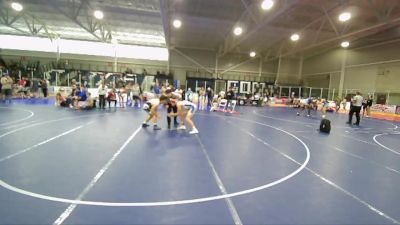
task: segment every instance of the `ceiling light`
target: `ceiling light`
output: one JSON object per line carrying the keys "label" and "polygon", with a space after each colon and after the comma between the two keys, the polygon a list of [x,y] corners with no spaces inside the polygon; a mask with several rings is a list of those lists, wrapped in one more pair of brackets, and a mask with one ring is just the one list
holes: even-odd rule
{"label": "ceiling light", "polygon": [[341,43],[341,47],[346,48],[349,46],[349,42],[347,41],[345,41]]}
{"label": "ceiling light", "polygon": [[94,17],[100,20],[103,19],[104,15],[102,11],[98,10],[94,11]]}
{"label": "ceiling light", "polygon": [[345,13],[341,13],[339,16],[339,20],[342,22],[349,21],[347,20],[351,19],[351,13],[347,12],[343,12]]}
{"label": "ceiling light", "polygon": [[293,41],[298,41],[300,37],[299,35],[295,33],[296,34],[291,35],[290,39]]}
{"label": "ceiling light", "polygon": [[176,28],[180,28],[182,26],[182,22],[180,20],[176,19],[173,21],[173,26]]}
{"label": "ceiling light", "polygon": [[251,52],[250,53],[250,57],[255,57],[256,55],[257,54],[253,51]]}
{"label": "ceiling light", "polygon": [[261,8],[264,10],[268,10],[272,8],[274,4],[275,3],[271,0],[264,0],[261,5]]}
{"label": "ceiling light", "polygon": [[11,4],[12,9],[14,9],[16,11],[22,11],[23,7],[20,3],[14,2]]}
{"label": "ceiling light", "polygon": [[243,31],[241,27],[236,27],[234,30],[234,34],[238,36],[239,35],[241,35]]}

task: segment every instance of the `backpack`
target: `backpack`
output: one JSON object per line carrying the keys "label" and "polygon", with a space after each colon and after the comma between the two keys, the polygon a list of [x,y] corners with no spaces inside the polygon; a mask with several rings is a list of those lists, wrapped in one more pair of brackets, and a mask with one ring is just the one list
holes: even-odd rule
{"label": "backpack", "polygon": [[330,133],[331,128],[331,124],[330,120],[326,119],[322,119],[320,125],[320,132],[329,133]]}

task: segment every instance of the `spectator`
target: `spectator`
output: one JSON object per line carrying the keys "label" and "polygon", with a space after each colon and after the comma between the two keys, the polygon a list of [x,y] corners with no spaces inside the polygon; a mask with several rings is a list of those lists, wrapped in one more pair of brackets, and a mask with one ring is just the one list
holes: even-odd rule
{"label": "spectator", "polygon": [[231,86],[226,94],[227,104],[227,110],[232,104],[232,100],[234,100],[235,96],[235,94],[233,90],[233,86],[232,88]]}
{"label": "spectator", "polygon": [[373,102],[372,96],[369,95],[367,99],[367,117],[371,116],[370,115],[370,113]]}
{"label": "spectator", "polygon": [[99,101],[99,108],[104,109],[105,109],[105,101],[106,95],[108,91],[108,89],[106,85],[105,85],[103,81],[98,89]]}
{"label": "spectator", "polygon": [[24,89],[26,84],[26,81],[24,77],[23,77],[19,80],[18,85],[18,93],[19,93],[21,98],[23,99],[25,97],[24,93]]}
{"label": "spectator", "polygon": [[57,92],[56,97],[56,106],[66,107],[68,106],[67,101],[67,99],[63,96],[61,92]]}
{"label": "spectator", "polygon": [[127,91],[124,85],[119,89],[118,94],[118,96],[120,107],[124,108],[126,104],[127,98]]}
{"label": "spectator", "polygon": [[209,87],[208,86],[207,91],[206,93],[207,97],[208,102],[207,100],[207,106],[211,107],[212,106],[212,102],[214,97],[213,90]]}
{"label": "spectator", "polygon": [[46,97],[47,99],[48,93],[48,83],[47,79],[43,78],[45,79],[42,79],[40,85],[41,83],[41,88],[45,99]]}
{"label": "spectator", "polygon": [[32,86],[31,90],[33,94],[33,95],[35,98],[39,96],[39,80],[37,78],[33,78],[32,82]]}
{"label": "spectator", "polygon": [[137,84],[139,83],[135,83],[131,89],[132,101],[132,107],[134,107],[136,103],[140,109],[140,101],[141,89],[139,85]]}
{"label": "spectator", "polygon": [[31,96],[30,90],[31,88],[31,80],[26,78],[25,80],[26,80],[24,88],[24,93],[26,97],[27,95],[29,99]]}
{"label": "spectator", "polygon": [[199,110],[205,110],[205,99],[206,93],[204,87],[201,87],[199,91]]}
{"label": "spectator", "polygon": [[109,92],[108,93],[107,99],[109,107],[110,109],[111,102],[114,102],[114,107],[116,107],[117,102],[115,88],[111,88],[113,89]]}
{"label": "spectator", "polygon": [[95,108],[95,105],[94,98],[91,97],[91,93],[85,91],[86,94],[85,94],[87,97],[85,101],[80,101],[80,103],[78,109],[90,110],[91,109]]}
{"label": "spectator", "polygon": [[340,108],[341,100],[342,99],[338,96],[336,96],[335,101],[336,108],[336,112],[338,112]]}
{"label": "spectator", "polygon": [[7,101],[5,100],[9,100],[9,103],[11,103],[12,91],[13,80],[12,79],[8,74],[6,74],[1,78],[2,90],[2,94],[3,96],[2,101],[5,102]]}
{"label": "spectator", "polygon": [[191,88],[188,88],[187,92],[185,93],[186,97],[185,99],[188,101],[192,102],[193,98],[193,90],[192,92]]}

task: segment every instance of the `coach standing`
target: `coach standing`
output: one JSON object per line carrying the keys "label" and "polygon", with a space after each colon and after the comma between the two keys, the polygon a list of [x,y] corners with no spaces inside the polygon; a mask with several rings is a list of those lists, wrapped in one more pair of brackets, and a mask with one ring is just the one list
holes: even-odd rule
{"label": "coach standing", "polygon": [[362,105],[363,98],[360,93],[361,92],[357,92],[355,96],[351,99],[352,103],[351,108],[349,114],[349,119],[347,123],[347,124],[351,124],[352,122],[353,114],[356,113],[356,123],[352,124],[359,126],[360,120],[360,113]]}

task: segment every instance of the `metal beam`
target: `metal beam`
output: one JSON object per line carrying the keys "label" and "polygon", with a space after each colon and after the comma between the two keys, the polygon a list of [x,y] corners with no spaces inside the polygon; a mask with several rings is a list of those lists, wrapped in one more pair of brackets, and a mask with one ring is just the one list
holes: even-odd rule
{"label": "metal beam", "polygon": [[326,17],[328,20],[330,24],[336,35],[336,36],[340,36],[340,34],[337,29],[335,25],[329,15],[326,9],[324,9],[326,8],[322,6],[322,8]]}
{"label": "metal beam", "polygon": [[251,10],[251,9],[248,4],[244,1],[246,0],[241,0],[242,3],[245,7],[247,12],[250,16],[253,21],[257,24],[259,23],[259,21],[252,11]]}
{"label": "metal beam", "polygon": [[[10,17],[10,9],[6,8],[2,8],[4,9],[0,9],[0,15],[2,19],[0,22],[1,23],[15,30],[16,30],[25,35],[30,35],[37,36],[43,28],[44,32],[48,38],[52,39],[59,36],[58,34],[50,30],[45,23],[38,19],[34,16],[25,11],[20,11],[17,15]],[[13,25],[17,20],[22,18],[23,19],[29,31],[30,32],[27,32]]]}
{"label": "metal beam", "polygon": [[[86,16],[89,26],[85,26],[83,23],[78,20],[76,16],[78,11],[73,10],[73,13],[70,13],[66,12],[59,7],[54,1],[55,0],[47,0],[47,3],[63,15],[68,18],[82,28],[99,40],[103,42],[105,42],[110,41],[111,37],[111,31],[108,27],[104,22],[96,21],[93,25],[93,20],[91,16],[87,15]],[[86,1],[82,1],[81,6],[80,4],[79,8],[82,8],[84,3],[89,8],[91,8],[90,4]],[[100,31],[101,37],[99,36],[95,33],[98,29],[99,33]]]}
{"label": "metal beam", "polygon": [[372,11],[373,10],[375,13],[376,18],[377,16],[378,21],[383,21],[384,19],[383,14],[382,16],[382,12],[379,11],[378,8],[372,0],[369,0],[367,1]]}
{"label": "metal beam", "polygon": [[293,54],[299,52],[303,52],[303,51],[317,47],[321,45],[328,44],[332,42],[342,40],[345,38],[354,37],[354,39],[358,39],[370,35],[371,33],[375,33],[385,29],[390,28],[396,26],[400,23],[400,17],[399,17],[389,21],[370,26],[353,32],[336,37],[332,38],[313,44],[312,44],[301,49],[300,49],[286,53],[281,56],[285,56]]}
{"label": "metal beam", "polygon": [[[317,35],[312,43],[314,44],[317,40],[325,24],[327,19],[326,18],[325,11],[324,13],[321,7],[321,15],[313,20],[298,31],[299,33],[303,33],[304,31],[308,29],[313,25],[320,21],[322,21]],[[327,11],[328,14],[333,11],[337,9],[337,8],[342,6],[339,3],[335,5],[328,10]],[[272,43],[266,48],[273,48],[280,45],[281,41],[276,42]],[[278,58],[277,56],[272,59],[274,60]],[[265,60],[266,61],[270,61],[267,57]]]}
{"label": "metal beam", "polygon": [[[237,24],[244,20],[245,17],[247,16],[248,12],[249,11],[245,10],[234,24],[230,30],[229,30],[224,39],[224,42],[218,47],[219,51],[219,55],[218,57],[222,56],[225,54],[228,47],[234,40],[233,41],[232,31]],[[254,4],[258,4],[255,2],[248,7],[252,7]]]}
{"label": "metal beam", "polygon": [[325,24],[326,20],[322,20],[322,22],[317,32],[317,34],[316,34],[314,39],[312,43],[314,43],[312,44],[316,43],[319,37],[321,31]]}
{"label": "metal beam", "polygon": [[259,58],[259,56],[257,57],[246,59],[246,60],[239,63],[225,70],[218,74],[221,75],[238,67],[242,65],[247,63],[248,62],[253,60],[254,59]]}
{"label": "metal beam", "polygon": [[394,1],[393,1],[391,5],[387,9],[385,14],[384,17],[385,20],[389,19],[394,8],[397,6],[398,2]]}
{"label": "metal beam", "polygon": [[251,37],[252,36],[258,31],[265,26],[280,16],[289,9],[293,7],[300,0],[286,0],[284,5],[272,15],[268,15],[268,17],[263,20],[251,29],[246,31],[247,32],[243,36],[233,40],[231,42],[227,42],[228,38],[228,37],[232,37],[232,33],[229,33],[227,38],[224,43],[225,47],[223,53],[219,56],[221,57],[231,51],[244,41]]}
{"label": "metal beam", "polygon": [[160,11],[163,27],[165,40],[167,48],[171,47],[170,46],[170,24],[168,12],[168,2],[170,1],[164,0],[159,0],[160,4]]}
{"label": "metal beam", "polygon": [[173,51],[177,52],[177,53],[185,58],[194,64],[198,66],[202,69],[205,70],[205,71],[210,73],[213,74],[213,71],[208,69],[204,66],[202,65],[192,58],[183,53],[177,49],[176,48],[172,48]]}

